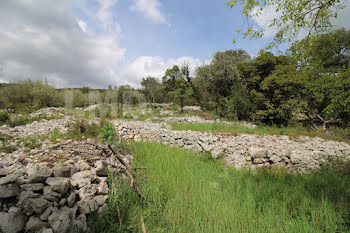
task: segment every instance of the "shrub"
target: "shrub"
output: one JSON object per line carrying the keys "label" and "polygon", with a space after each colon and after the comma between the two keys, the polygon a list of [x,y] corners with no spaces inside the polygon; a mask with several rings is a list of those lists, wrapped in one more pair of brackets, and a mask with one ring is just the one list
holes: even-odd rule
{"label": "shrub", "polygon": [[101,132],[99,136],[100,141],[102,142],[106,142],[110,144],[115,144],[117,140],[117,137],[115,129],[112,123],[108,122],[107,123],[106,122],[102,128]]}
{"label": "shrub", "polygon": [[0,125],[5,124],[8,120],[9,122],[10,117],[9,119],[9,116],[7,112],[0,112]]}

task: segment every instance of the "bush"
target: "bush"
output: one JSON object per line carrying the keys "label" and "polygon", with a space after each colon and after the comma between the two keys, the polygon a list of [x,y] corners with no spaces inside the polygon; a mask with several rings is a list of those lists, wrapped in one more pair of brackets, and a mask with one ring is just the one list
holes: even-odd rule
{"label": "bush", "polygon": [[112,123],[108,122],[107,123],[106,122],[102,128],[101,132],[99,136],[100,141],[102,142],[106,142],[110,144],[115,144],[117,141],[117,137],[115,129]]}
{"label": "bush", "polygon": [[80,119],[82,120],[77,120],[71,124],[70,125],[71,129],[72,128],[69,133],[71,137],[76,138],[80,138],[84,136],[88,137],[92,137],[96,138],[99,135],[101,127],[98,124],[94,123],[89,124],[86,120],[84,120]]}
{"label": "bush", "polygon": [[10,117],[9,119],[9,114],[6,112],[0,112],[0,125],[5,124],[8,120],[9,122]]}

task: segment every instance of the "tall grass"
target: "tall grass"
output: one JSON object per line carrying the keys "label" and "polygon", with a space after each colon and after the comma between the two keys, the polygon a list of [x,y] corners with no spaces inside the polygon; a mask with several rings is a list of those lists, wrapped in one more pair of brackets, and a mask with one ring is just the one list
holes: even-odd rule
{"label": "tall grass", "polygon": [[[255,173],[248,170],[238,171],[232,168],[225,168],[220,161],[212,159],[206,154],[198,154],[194,152],[153,143],[133,143],[130,148],[135,160],[136,166],[144,166],[148,168],[137,173],[137,179],[142,191],[148,199],[148,203],[142,204],[138,198],[122,190],[122,186],[118,186],[119,194],[118,199],[113,199],[118,194],[110,193],[110,199],[119,204],[124,227],[120,227],[116,222],[108,227],[111,222],[105,219],[101,225],[105,227],[100,232],[141,232],[140,223],[141,212],[148,232],[350,232],[350,226],[349,210],[350,204],[350,177],[325,168],[321,171],[308,174],[290,174],[276,170],[260,170]],[[111,231],[107,229],[116,229]]]}
{"label": "tall grass", "polygon": [[254,128],[249,128],[242,125],[234,122],[229,124],[223,122],[205,123],[185,123],[167,122],[173,130],[190,130],[203,132],[224,133],[228,133],[234,135],[242,134],[273,135],[285,135],[293,137],[303,136],[318,137],[331,140],[344,141],[350,143],[350,132],[343,129],[339,129],[333,128],[328,132],[323,132],[305,128],[301,127],[284,127],[262,126],[258,126]]}

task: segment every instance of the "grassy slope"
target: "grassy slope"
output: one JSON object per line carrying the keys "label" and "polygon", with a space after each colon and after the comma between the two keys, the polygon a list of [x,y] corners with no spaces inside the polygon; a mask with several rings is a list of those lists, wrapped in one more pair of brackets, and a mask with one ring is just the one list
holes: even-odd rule
{"label": "grassy slope", "polygon": [[[147,168],[138,174],[138,180],[141,184],[141,189],[147,197],[149,202],[143,206],[143,214],[146,226],[148,232],[350,232],[349,214],[350,180],[349,176],[341,175],[329,170],[305,175],[287,174],[280,171],[260,171],[253,175],[250,171],[240,171],[225,168],[218,160],[213,160],[207,155],[199,155],[194,152],[153,143],[132,143],[131,150],[137,166],[146,166]],[[124,227],[122,227],[124,232],[141,232],[140,225],[141,204],[135,194],[127,193],[119,185],[110,196],[111,204],[118,202],[123,220]],[[110,219],[112,215],[117,220],[115,213],[101,222],[99,231],[112,232],[119,232],[118,224],[111,225]]]}
{"label": "grassy slope", "polygon": [[250,134],[255,134],[262,135],[266,134],[273,135],[287,135],[293,137],[303,136],[318,137],[331,140],[344,141],[350,143],[350,138],[346,138],[348,133],[345,128],[341,133],[340,127],[337,130],[336,136],[333,132],[332,134],[313,130],[308,130],[304,128],[296,128],[288,127],[284,128],[264,126],[258,126],[255,128],[248,128],[241,125],[237,123],[228,124],[220,122],[210,123],[183,123],[169,122],[169,124],[173,130],[190,130],[203,132],[224,133],[229,133],[234,135],[243,134],[241,133]]}

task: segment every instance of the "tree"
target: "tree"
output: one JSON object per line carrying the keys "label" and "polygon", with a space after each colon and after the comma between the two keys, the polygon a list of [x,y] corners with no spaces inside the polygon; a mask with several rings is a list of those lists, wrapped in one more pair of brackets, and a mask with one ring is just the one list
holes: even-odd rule
{"label": "tree", "polygon": [[189,85],[189,86],[192,90],[193,96],[196,100],[199,106],[202,107],[199,91],[194,84],[193,79],[190,75],[190,72],[188,63],[185,63],[181,68],[181,72],[183,75],[185,80]]}
{"label": "tree", "polygon": [[[185,104],[185,99],[193,95],[192,89],[189,86],[185,79],[185,77],[178,66],[174,65],[171,69],[167,69],[162,79],[165,86],[166,92],[167,90],[168,95],[172,96],[173,102],[177,102],[180,106],[181,110],[181,112],[183,112],[183,108]],[[186,69],[181,69],[184,70]]]}
{"label": "tree", "polygon": [[[214,56],[213,60],[209,65],[205,65],[201,67],[197,68],[197,79],[196,81],[197,85],[205,87],[205,88],[202,92],[202,95],[207,95],[203,92],[208,92],[210,96],[206,97],[212,104],[215,109],[216,113],[221,116],[225,116],[227,111],[227,107],[226,103],[225,98],[229,97],[232,93],[232,87],[235,85],[241,85],[240,88],[245,88],[241,84],[241,76],[238,68],[238,64],[244,61],[250,60],[248,53],[242,50],[230,50],[222,52],[217,52]],[[207,108],[211,108],[213,106],[207,105]],[[239,91],[239,88],[234,89]]]}
{"label": "tree", "polygon": [[[247,17],[247,28],[243,33],[243,38],[261,38],[264,34],[264,30],[261,28],[257,28],[249,23],[251,19],[255,18],[260,16],[265,8],[269,7],[274,9],[278,16],[270,22],[269,27],[278,30],[274,36],[274,41],[267,48],[271,48],[274,44],[278,44],[287,41],[292,41],[296,39],[302,29],[306,29],[309,36],[315,33],[322,33],[328,31],[332,26],[331,19],[337,17],[337,13],[339,10],[344,8],[344,4],[347,0],[228,0],[227,3],[231,8],[240,3],[243,7],[242,13]],[[237,32],[241,33],[239,29]]]}
{"label": "tree", "polygon": [[159,91],[160,87],[160,83],[158,81],[155,77],[148,76],[148,77],[142,79],[141,84],[143,86],[143,90],[142,91],[145,95],[149,102],[153,110],[153,104],[155,100],[156,92]]}

